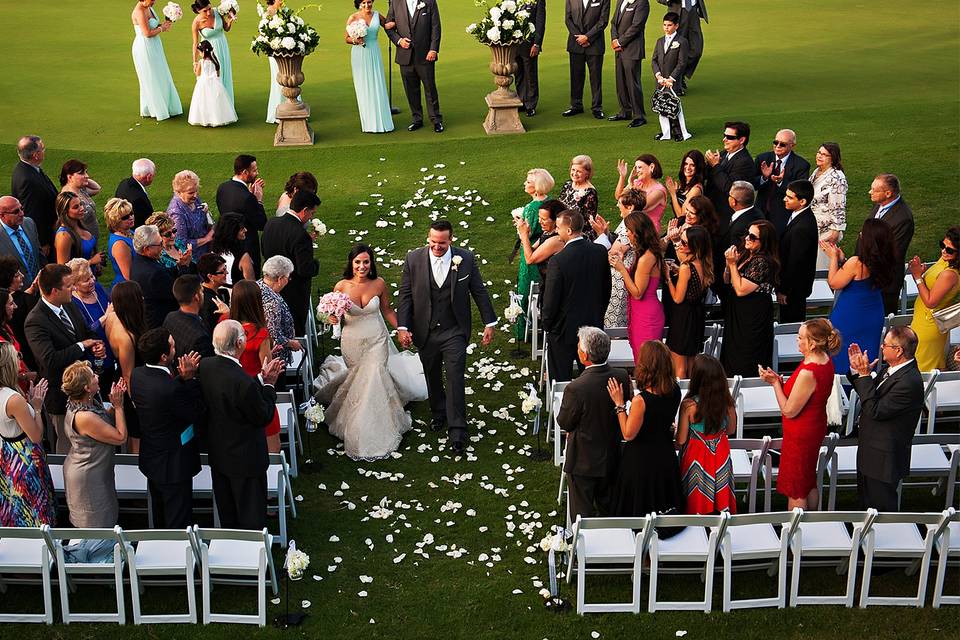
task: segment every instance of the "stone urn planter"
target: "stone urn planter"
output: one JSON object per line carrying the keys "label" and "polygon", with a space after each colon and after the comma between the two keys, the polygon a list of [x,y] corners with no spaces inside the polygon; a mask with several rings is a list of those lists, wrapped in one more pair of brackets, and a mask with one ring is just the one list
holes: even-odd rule
{"label": "stone urn planter", "polygon": [[308,123],[310,108],[308,104],[299,99],[304,78],[302,67],[304,56],[300,55],[273,56],[278,66],[277,81],[286,100],[278,106],[276,115],[278,123],[274,141],[274,146],[308,146],[314,144],[314,134]]}
{"label": "stone urn planter", "polygon": [[515,60],[517,48],[523,45],[488,45],[492,55],[490,66],[497,89],[486,95],[485,100],[488,107],[488,113],[483,125],[487,135],[523,133],[526,132],[519,118],[519,108],[523,105],[517,94],[511,87],[517,67]]}

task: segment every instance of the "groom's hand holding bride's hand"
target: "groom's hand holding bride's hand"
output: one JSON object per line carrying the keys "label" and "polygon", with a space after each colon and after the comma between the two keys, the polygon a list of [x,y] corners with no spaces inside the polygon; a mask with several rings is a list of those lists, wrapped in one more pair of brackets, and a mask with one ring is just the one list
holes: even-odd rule
{"label": "groom's hand holding bride's hand", "polygon": [[491,343],[494,335],[494,326],[488,326],[484,328],[481,342],[482,346],[486,346]]}
{"label": "groom's hand holding bride's hand", "polygon": [[398,330],[397,335],[401,345],[405,348],[409,348],[412,343],[412,335],[409,331],[405,330]]}

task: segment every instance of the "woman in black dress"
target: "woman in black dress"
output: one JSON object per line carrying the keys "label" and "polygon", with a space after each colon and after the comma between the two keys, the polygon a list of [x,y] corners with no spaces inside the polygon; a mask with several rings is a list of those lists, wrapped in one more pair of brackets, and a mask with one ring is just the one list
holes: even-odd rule
{"label": "woman in black dress", "polygon": [[772,296],[778,281],[779,269],[777,238],[775,228],[769,221],[762,220],[754,223],[749,227],[742,250],[732,247],[728,248],[724,255],[727,267],[724,278],[730,284],[735,296],[728,297],[724,306],[725,320],[721,361],[728,376],[741,375],[745,377],[756,377],[758,365],[769,368],[772,364],[773,332],[773,318],[774,308]]}
{"label": "woman in black dress", "polygon": [[613,377],[608,381],[608,391],[616,407],[622,435],[626,442],[623,448],[612,504],[612,516],[637,517],[652,513],[682,513],[684,498],[680,477],[679,464],[673,442],[672,426],[681,400],[681,393],[677,384],[669,351],[663,343],[658,341],[647,341],[640,348],[635,375],[640,394],[632,397],[629,415],[624,406],[625,391]]}
{"label": "woman in black dress", "polygon": [[675,270],[671,267],[665,274],[666,289],[664,299],[669,298],[672,304],[665,307],[668,330],[666,343],[670,351],[676,375],[680,378],[686,378],[693,357],[703,350],[706,314],[705,301],[706,290],[713,281],[712,249],[710,235],[704,227],[695,224],[681,232],[677,250],[679,265]]}
{"label": "woman in black dress", "polygon": [[583,231],[584,236],[590,241],[595,240],[597,236],[591,225],[591,220],[597,215],[599,206],[598,193],[591,181],[593,170],[592,158],[586,155],[577,155],[571,160],[570,171],[570,179],[563,184],[558,199],[568,208],[577,210],[582,214],[584,222]]}

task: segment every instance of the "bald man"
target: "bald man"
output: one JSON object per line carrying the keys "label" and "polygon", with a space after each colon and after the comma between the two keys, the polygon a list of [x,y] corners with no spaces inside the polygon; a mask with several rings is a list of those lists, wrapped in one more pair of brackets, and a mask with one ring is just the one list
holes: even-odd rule
{"label": "bald man", "polygon": [[810,173],[810,165],[808,161],[794,152],[797,141],[796,133],[789,129],[782,129],[777,132],[774,138],[772,150],[758,155],[755,160],[755,177],[752,181],[757,190],[756,205],[762,214],[776,226],[778,236],[782,236],[790,216],[784,205],[787,185],[796,180],[807,180]]}
{"label": "bald man", "polygon": [[19,139],[17,149],[19,160],[13,170],[11,180],[11,194],[22,204],[25,214],[35,222],[42,253],[49,258],[57,217],[55,209],[55,200],[59,191],[41,167],[45,158],[45,144],[39,136],[29,135]]}

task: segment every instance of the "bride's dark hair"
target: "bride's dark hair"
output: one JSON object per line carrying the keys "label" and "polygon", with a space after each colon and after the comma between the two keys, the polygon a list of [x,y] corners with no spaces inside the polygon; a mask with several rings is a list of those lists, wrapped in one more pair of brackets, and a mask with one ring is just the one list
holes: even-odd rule
{"label": "bride's dark hair", "polygon": [[211,5],[210,0],[195,0],[191,6],[192,11],[197,14],[202,10],[210,6]]}
{"label": "bride's dark hair", "polygon": [[368,273],[368,279],[373,280],[377,279],[376,260],[374,252],[372,248],[366,244],[358,243],[352,248],[348,254],[347,260],[343,275],[343,279],[352,279],[354,275],[353,264],[353,260],[359,255],[366,252],[370,258],[370,269]]}

